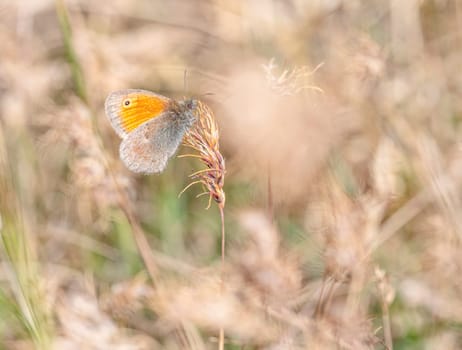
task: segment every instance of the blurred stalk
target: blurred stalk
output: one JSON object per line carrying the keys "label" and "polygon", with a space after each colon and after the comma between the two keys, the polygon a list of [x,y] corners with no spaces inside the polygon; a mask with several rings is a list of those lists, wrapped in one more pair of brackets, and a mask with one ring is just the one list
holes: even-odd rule
{"label": "blurred stalk", "polygon": [[415,61],[416,58],[422,57],[424,46],[423,34],[421,29],[420,8],[421,0],[409,0],[405,1],[397,0],[390,0],[391,34],[391,44],[392,52],[395,63],[402,64],[410,64]]}
{"label": "blurred stalk", "polygon": [[1,123],[0,125],[0,247],[5,275],[10,285],[13,296],[17,304],[16,315],[33,341],[36,349],[51,349],[52,333],[51,318],[46,307],[46,301],[41,289],[41,281],[36,261],[36,257],[32,248],[31,237],[28,237],[24,222],[20,201],[9,160]]}
{"label": "blurred stalk", "polygon": [[73,44],[72,37],[72,29],[69,21],[69,17],[63,0],[56,0],[56,13],[59,21],[60,27],[63,37],[67,59],[70,67],[76,93],[83,101],[87,103],[87,95],[83,73]]}
{"label": "blurred stalk", "polygon": [[[207,208],[210,207],[212,199],[217,203],[220,212],[221,226],[221,287],[222,293],[224,292],[225,270],[225,218],[224,214],[225,200],[226,196],[223,188],[224,184],[226,170],[225,161],[219,149],[219,138],[220,134],[216,120],[212,111],[205,103],[198,101],[196,111],[196,121],[192,128],[188,131],[183,140],[184,145],[196,151],[199,154],[185,154],[178,157],[191,157],[200,159],[205,168],[190,175],[190,177],[193,181],[181,191],[180,195],[194,184],[201,184],[205,190],[209,195],[209,203]],[[219,333],[219,350],[224,350],[224,329],[220,326]]]}
{"label": "blurred stalk", "polygon": [[[225,269],[224,271],[225,265],[225,229],[224,206],[224,202],[220,203],[218,203],[219,211],[220,211],[221,227],[221,269],[222,267],[221,276],[221,283],[222,293],[224,288]],[[222,326],[219,331],[219,350],[224,350],[224,329]]]}

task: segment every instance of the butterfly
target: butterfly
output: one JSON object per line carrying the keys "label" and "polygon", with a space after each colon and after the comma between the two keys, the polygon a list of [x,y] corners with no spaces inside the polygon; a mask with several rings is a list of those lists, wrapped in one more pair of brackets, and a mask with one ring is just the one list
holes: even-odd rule
{"label": "butterfly", "polygon": [[105,100],[105,112],[113,128],[122,140],[119,150],[120,158],[128,169],[136,173],[149,174],[162,172],[165,168],[169,159],[175,153],[181,142],[185,133],[192,127],[196,119],[195,113],[198,101],[194,99],[187,99],[179,101],[148,91],[139,89],[128,89],[112,92]]}

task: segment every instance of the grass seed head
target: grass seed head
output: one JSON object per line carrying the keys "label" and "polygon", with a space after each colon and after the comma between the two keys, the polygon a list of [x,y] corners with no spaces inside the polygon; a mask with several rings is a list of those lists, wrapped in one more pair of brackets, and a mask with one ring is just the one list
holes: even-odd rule
{"label": "grass seed head", "polygon": [[206,168],[190,175],[190,179],[195,180],[190,184],[201,183],[205,189],[205,193],[209,194],[211,202],[212,198],[220,207],[224,207],[225,203],[225,193],[223,189],[225,174],[225,161],[219,150],[219,129],[212,111],[205,103],[198,101],[196,112],[196,122],[186,135],[183,141],[183,144],[197,151],[198,155],[188,154],[188,156],[199,158]]}

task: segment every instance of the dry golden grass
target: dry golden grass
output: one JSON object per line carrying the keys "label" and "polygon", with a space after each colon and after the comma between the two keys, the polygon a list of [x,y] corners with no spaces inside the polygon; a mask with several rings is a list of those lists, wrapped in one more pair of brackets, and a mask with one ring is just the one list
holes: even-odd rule
{"label": "dry golden grass", "polygon": [[[190,1],[117,0],[110,3],[84,0],[32,0],[0,2],[0,349],[242,349],[251,350],[322,349],[462,349],[462,224],[462,155],[459,142],[462,116],[462,5],[459,0],[357,1],[198,0]],[[200,100],[200,122],[186,137],[178,155],[193,153],[194,157],[174,157],[163,174],[139,177],[126,170],[118,157],[118,139],[104,114],[104,99],[111,91],[124,88],[144,88],[175,98],[192,97]],[[220,217],[226,199],[226,256],[222,262],[222,230]],[[178,196],[192,180],[200,183]]]}

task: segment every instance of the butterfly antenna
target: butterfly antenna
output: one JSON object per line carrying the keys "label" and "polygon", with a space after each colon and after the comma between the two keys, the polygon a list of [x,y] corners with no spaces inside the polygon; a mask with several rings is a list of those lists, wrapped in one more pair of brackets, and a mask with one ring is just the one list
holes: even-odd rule
{"label": "butterfly antenna", "polygon": [[185,68],[184,73],[184,92],[185,96],[186,96],[188,92],[187,79],[187,68]]}

